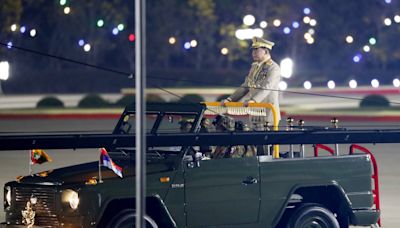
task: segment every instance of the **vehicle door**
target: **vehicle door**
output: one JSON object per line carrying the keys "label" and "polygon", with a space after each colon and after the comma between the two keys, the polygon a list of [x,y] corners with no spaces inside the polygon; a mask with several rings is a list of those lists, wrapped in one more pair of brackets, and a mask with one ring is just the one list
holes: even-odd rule
{"label": "vehicle door", "polygon": [[216,226],[234,224],[257,223],[260,203],[259,174],[259,169],[257,157],[236,158],[226,158],[206,160],[202,160],[198,162],[184,162],[185,207],[188,227],[209,226]]}

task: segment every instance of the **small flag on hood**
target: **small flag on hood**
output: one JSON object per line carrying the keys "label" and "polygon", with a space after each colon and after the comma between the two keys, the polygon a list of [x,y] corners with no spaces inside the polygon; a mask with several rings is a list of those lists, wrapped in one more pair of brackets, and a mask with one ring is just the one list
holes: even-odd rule
{"label": "small flag on hood", "polygon": [[102,165],[107,167],[112,170],[115,174],[122,178],[123,178],[122,173],[122,168],[117,165],[113,162],[111,158],[108,154],[105,148],[100,148],[100,153],[101,151],[100,157],[100,161]]}
{"label": "small flag on hood", "polygon": [[52,160],[51,158],[44,150],[40,149],[32,149],[31,152],[31,164],[41,164],[47,162],[51,162]]}

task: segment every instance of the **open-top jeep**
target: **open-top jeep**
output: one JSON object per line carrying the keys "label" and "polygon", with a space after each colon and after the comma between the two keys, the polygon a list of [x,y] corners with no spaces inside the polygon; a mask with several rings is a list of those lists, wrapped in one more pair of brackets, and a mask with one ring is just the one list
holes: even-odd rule
{"label": "open-top jeep", "polygon": [[[147,106],[147,125],[148,139],[146,181],[146,219],[149,226],[170,227],[322,227],[334,228],[355,225],[374,225],[378,223],[380,212],[376,162],[366,148],[355,145],[350,145],[350,152],[340,154],[319,142],[335,142],[335,135],[328,129],[320,133],[303,129],[296,131],[268,131],[267,126],[259,127],[261,118],[247,116],[264,116],[265,112],[259,108],[227,107],[208,109],[206,105],[175,104],[153,104]],[[58,144],[54,142],[54,137],[71,148],[105,146],[114,162],[123,168],[123,178],[118,177],[112,170],[99,166],[99,161],[67,167],[23,177],[4,185],[4,207],[7,225],[21,225],[27,218],[28,209],[32,212],[35,225],[46,227],[135,227],[135,149],[133,135],[135,131],[135,112],[132,107],[126,107],[112,135],[92,136],[77,135],[72,140],[65,136],[33,137],[36,146],[56,148]],[[315,144],[314,151],[304,151],[300,144],[300,151],[282,151],[283,146],[279,147],[270,145],[285,144],[289,145],[296,143]],[[17,143],[12,149],[21,148],[24,143],[31,146],[25,138],[13,138]],[[232,118],[227,115],[248,113],[238,118],[242,123],[237,122],[236,129]],[[319,149],[326,149],[331,155],[319,156]],[[214,126],[207,124],[206,117],[214,120]],[[352,142],[340,138],[337,143]],[[8,137],[8,145],[13,145],[12,139]],[[368,153],[353,153],[355,150]],[[342,132],[334,131],[341,137]],[[216,114],[224,114],[216,119]],[[222,126],[224,131],[217,130]]]}

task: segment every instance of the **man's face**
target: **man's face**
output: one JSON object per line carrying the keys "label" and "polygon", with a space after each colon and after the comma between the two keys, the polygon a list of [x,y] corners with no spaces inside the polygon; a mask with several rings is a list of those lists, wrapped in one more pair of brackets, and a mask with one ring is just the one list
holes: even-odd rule
{"label": "man's face", "polygon": [[263,48],[256,48],[252,49],[252,54],[253,60],[257,62],[261,62],[264,58],[266,54],[266,50]]}

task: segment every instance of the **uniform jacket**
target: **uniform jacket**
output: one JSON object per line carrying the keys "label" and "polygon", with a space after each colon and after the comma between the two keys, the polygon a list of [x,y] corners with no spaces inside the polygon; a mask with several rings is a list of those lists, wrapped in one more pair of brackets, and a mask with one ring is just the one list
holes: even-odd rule
{"label": "uniform jacket", "polygon": [[[278,93],[280,78],[280,68],[278,64],[271,59],[268,59],[260,63],[255,62],[253,63],[249,73],[241,87],[236,90],[229,98],[233,101],[238,101],[245,102],[243,101],[253,100],[258,103],[269,103],[273,104],[277,112],[278,122],[281,118],[280,114],[279,101],[279,91]],[[269,115],[267,119],[268,122],[273,123],[273,117],[272,112],[269,112]]]}

